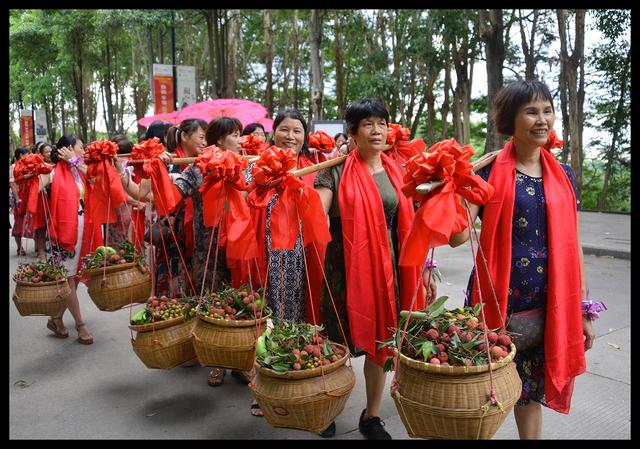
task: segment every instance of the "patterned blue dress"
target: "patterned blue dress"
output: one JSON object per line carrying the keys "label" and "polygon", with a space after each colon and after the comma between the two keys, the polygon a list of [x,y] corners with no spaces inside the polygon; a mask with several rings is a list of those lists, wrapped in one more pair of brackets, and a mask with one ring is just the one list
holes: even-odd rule
{"label": "patterned blue dress", "polygon": [[[528,176],[516,170],[516,182],[512,229],[512,269],[508,294],[507,317],[514,313],[546,306],[547,282],[547,227],[546,206],[543,187],[543,178]],[[531,399],[547,406],[544,396],[544,346],[540,346],[517,352],[514,360],[522,382],[522,394],[516,405],[527,405]],[[561,164],[572,184],[577,200],[577,209],[580,210],[580,199],[572,169],[567,164]],[[481,169],[477,173],[487,182],[493,163]],[[471,298],[474,272],[472,270],[467,289],[467,305],[471,304]],[[482,218],[483,208],[481,206],[478,217]]]}

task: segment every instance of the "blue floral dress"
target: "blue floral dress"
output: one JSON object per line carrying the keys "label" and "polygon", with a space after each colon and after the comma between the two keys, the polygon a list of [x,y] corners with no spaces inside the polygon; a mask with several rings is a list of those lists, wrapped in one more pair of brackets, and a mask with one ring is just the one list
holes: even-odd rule
{"label": "blue floral dress", "polygon": [[[547,227],[546,206],[543,185],[543,178],[528,176],[516,170],[515,199],[512,228],[512,267],[508,295],[507,318],[513,313],[546,307],[547,281]],[[544,396],[544,345],[517,352],[514,360],[522,382],[522,394],[516,405],[527,405],[531,399],[547,406]],[[572,184],[577,200],[577,209],[580,210],[580,199],[572,169],[567,164],[561,164]],[[487,182],[493,163],[481,169],[477,173]],[[471,301],[474,271],[472,270],[467,289],[467,306]],[[478,217],[482,218],[483,208],[481,206]]]}

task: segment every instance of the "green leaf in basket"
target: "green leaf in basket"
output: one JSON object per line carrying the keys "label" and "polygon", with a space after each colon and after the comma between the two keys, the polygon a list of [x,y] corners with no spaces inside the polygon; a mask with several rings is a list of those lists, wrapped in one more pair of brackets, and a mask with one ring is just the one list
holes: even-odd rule
{"label": "green leaf in basket", "polygon": [[457,334],[454,334],[452,338],[451,336],[451,346],[454,348],[456,348],[461,345],[461,341]]}
{"label": "green leaf in basket", "polygon": [[272,364],[272,368],[274,371],[283,373],[289,371],[289,366],[290,366],[288,362],[278,362],[274,364]]}
{"label": "green leaf in basket", "polygon": [[422,348],[421,348],[424,360],[427,361],[429,356],[433,351],[434,346],[432,341],[426,341],[422,344]]}
{"label": "green leaf in basket", "polygon": [[324,343],[322,347],[323,350],[323,354],[325,357],[331,355],[333,351],[332,350],[329,344],[330,343]]}
{"label": "green leaf in basket", "polygon": [[431,318],[435,318],[442,314],[444,311],[444,304],[448,298],[448,296],[440,296],[434,303],[430,305],[428,309],[428,313]]}
{"label": "green leaf in basket", "polygon": [[393,357],[389,357],[386,361],[384,365],[383,370],[385,373],[393,370],[394,368],[394,359]]}

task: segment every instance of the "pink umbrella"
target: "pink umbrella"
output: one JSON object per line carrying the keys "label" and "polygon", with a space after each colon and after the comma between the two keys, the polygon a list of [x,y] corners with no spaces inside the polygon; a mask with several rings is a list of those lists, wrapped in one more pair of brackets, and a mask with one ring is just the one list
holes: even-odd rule
{"label": "pink umbrella", "polygon": [[195,118],[204,120],[208,123],[216,118],[224,116],[238,118],[244,127],[250,123],[256,122],[268,115],[265,107],[257,103],[248,100],[231,98],[231,99],[224,98],[196,103],[188,106],[179,111],[177,118],[178,122],[187,119],[191,119]]}
{"label": "pink umbrella", "polygon": [[264,127],[265,132],[270,133],[271,131],[272,133],[274,120],[266,117],[258,120],[257,123],[261,123]]}
{"label": "pink umbrella", "polygon": [[144,117],[138,120],[138,123],[140,126],[147,127],[153,122],[157,120],[173,124],[176,124],[176,117],[180,111],[172,111],[174,112],[156,114],[156,115]]}

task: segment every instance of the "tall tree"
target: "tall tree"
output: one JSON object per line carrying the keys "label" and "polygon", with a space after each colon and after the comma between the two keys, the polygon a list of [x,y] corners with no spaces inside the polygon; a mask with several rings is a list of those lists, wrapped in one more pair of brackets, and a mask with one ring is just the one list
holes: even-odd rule
{"label": "tall tree", "polygon": [[324,86],[323,67],[320,50],[322,39],[322,33],[323,15],[322,11],[313,8],[310,13],[309,24],[310,59],[311,75],[312,79],[311,88],[311,107],[313,120],[322,120],[324,117],[323,103],[324,93]]}
{"label": "tall tree", "polygon": [[264,44],[264,61],[266,68],[266,83],[265,106],[270,116],[273,115],[273,71],[273,49],[274,39],[271,26],[271,10],[266,9],[262,10],[263,16]]}
{"label": "tall tree", "polygon": [[334,26],[334,52],[336,76],[336,88],[335,86],[337,109],[337,117],[341,118],[344,117],[346,110],[345,87],[344,62],[342,51],[342,28],[340,16],[338,10],[333,10]]}
{"label": "tall tree", "polygon": [[[481,9],[479,12],[479,30],[480,38],[484,41],[485,46],[487,81],[487,100],[488,110],[490,110],[496,95],[503,85],[503,76],[502,71],[505,58],[504,25],[502,10],[498,9],[487,10]],[[496,150],[502,147],[502,136],[496,131],[490,112],[487,116],[487,131],[484,150],[485,153]]]}
{"label": "tall tree", "polygon": [[561,66],[564,73],[565,86],[560,85],[560,89],[566,89],[568,104],[568,136],[571,159],[571,166],[574,172],[578,188],[582,187],[582,163],[583,159],[582,132],[584,117],[583,113],[584,93],[584,48],[585,10],[576,10],[574,14],[574,27],[575,39],[573,45],[573,52],[569,55],[568,25],[567,21],[568,11],[558,8],[557,14],[561,46],[560,57]]}

